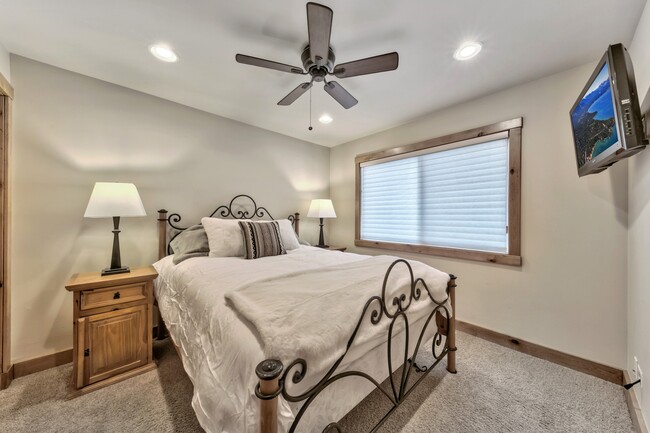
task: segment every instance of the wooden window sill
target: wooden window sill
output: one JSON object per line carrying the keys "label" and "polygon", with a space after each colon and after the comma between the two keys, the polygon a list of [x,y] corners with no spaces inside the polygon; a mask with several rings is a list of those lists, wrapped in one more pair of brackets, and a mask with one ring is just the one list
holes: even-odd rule
{"label": "wooden window sill", "polygon": [[424,245],[406,244],[356,239],[355,246],[371,248],[376,248],[428,255],[456,258],[514,266],[522,266],[522,256],[515,255],[459,249],[430,246]]}

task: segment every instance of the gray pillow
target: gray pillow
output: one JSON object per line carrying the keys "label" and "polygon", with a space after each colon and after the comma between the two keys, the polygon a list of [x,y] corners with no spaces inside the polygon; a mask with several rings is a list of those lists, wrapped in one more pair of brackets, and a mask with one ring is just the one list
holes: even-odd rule
{"label": "gray pillow", "polygon": [[209,249],[208,237],[203,226],[199,224],[190,227],[179,234],[169,243],[174,252],[173,263],[177,264],[189,258],[208,256],[210,250]]}

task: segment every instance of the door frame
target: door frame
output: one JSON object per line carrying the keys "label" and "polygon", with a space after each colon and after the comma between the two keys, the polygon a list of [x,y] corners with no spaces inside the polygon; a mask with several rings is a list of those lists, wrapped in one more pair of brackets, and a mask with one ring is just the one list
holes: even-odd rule
{"label": "door frame", "polygon": [[10,355],[10,343],[11,331],[10,326],[11,310],[10,306],[9,249],[10,225],[10,200],[9,171],[10,151],[11,147],[12,107],[14,95],[14,90],[7,79],[0,72],[0,200],[0,341],[0,390],[7,388],[13,379],[13,368]]}

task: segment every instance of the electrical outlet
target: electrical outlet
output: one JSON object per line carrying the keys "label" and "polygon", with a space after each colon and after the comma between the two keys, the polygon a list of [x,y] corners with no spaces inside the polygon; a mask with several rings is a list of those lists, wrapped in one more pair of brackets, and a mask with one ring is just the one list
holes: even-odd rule
{"label": "electrical outlet", "polygon": [[643,373],[641,369],[637,363],[637,367],[638,379],[642,381],[639,383],[639,387],[642,391],[643,387]]}
{"label": "electrical outlet", "polygon": [[634,377],[634,381],[638,380],[639,378],[639,372],[638,374],[639,366],[638,359],[635,355],[633,358],[634,360],[633,371]]}

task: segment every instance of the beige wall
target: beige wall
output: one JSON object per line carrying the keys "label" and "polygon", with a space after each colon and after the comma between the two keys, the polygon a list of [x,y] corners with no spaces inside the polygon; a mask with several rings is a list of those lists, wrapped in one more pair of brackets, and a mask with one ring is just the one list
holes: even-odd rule
{"label": "beige wall", "polygon": [[10,55],[4,46],[0,42],[0,72],[7,80],[11,82],[10,59]]}
{"label": "beige wall", "polygon": [[[277,217],[298,209],[304,216],[311,198],[328,196],[328,183],[339,218],[328,222],[327,241],[371,254],[391,252],[354,248],[354,156],[359,153],[413,142],[519,116],[524,116],[523,154],[522,251],[524,266],[518,268],[415,255],[411,256],[459,276],[458,312],[460,319],[544,345],[618,367],[626,365],[627,203],[627,162],[620,163],[600,175],[577,179],[567,112],[594,66],[588,65],[443,110],[405,125],[330,150],[12,55],[13,84],[20,96],[15,103],[13,294],[13,358],[18,361],[71,347],[71,298],[62,287],[71,273],[99,269],[108,265],[111,244],[110,221],[82,219],[94,181],[132,181],[138,186],[148,213],[147,218],[122,220],[122,253],[124,265],[151,263],[155,258],[155,211],[161,207],[180,211],[190,224],[215,205],[242,191],[262,198]],[[314,221],[304,218],[302,232],[313,242],[318,231]]]}
{"label": "beige wall", "polygon": [[524,116],[522,178],[522,248],[523,264],[521,268],[419,255],[409,255],[458,276],[457,306],[459,319],[585,358],[621,368],[626,364],[626,335],[627,165],[623,162],[600,174],[578,179],[568,112],[595,65],[590,64],[440,111],[408,124],[334,148],[331,153],[330,172],[331,195],[339,217],[334,221],[331,242],[365,253],[375,254],[391,252],[371,249],[354,248],[354,156],[361,153],[406,144],[520,116]]}
{"label": "beige wall", "polygon": [[109,265],[112,237],[110,219],[84,219],[83,214],[95,181],[135,182],[147,212],[147,218],[123,218],[121,240],[123,265],[151,264],[156,259],[157,241],[155,228],[158,208],[181,212],[187,225],[198,222],[201,216],[238,193],[251,194],[277,218],[299,210],[305,217],[301,225],[307,240],[316,241],[317,223],[305,218],[311,198],[329,196],[329,149],[229,120],[104,82],[12,55],[13,84],[16,89],[13,168],[14,178],[13,226],[12,355],[14,361],[50,353],[72,347],[72,297],[64,288],[65,281],[74,272],[98,270]]}
{"label": "beige wall", "polygon": [[[650,150],[645,151],[629,159],[629,195],[628,270],[628,350],[627,367],[629,372],[634,369],[634,355],[638,358],[646,383],[650,377],[650,317],[650,154]],[[650,6],[646,5],[630,48],[641,102],[650,89]],[[646,423],[650,420],[650,393],[647,383],[644,388],[636,387]]]}

